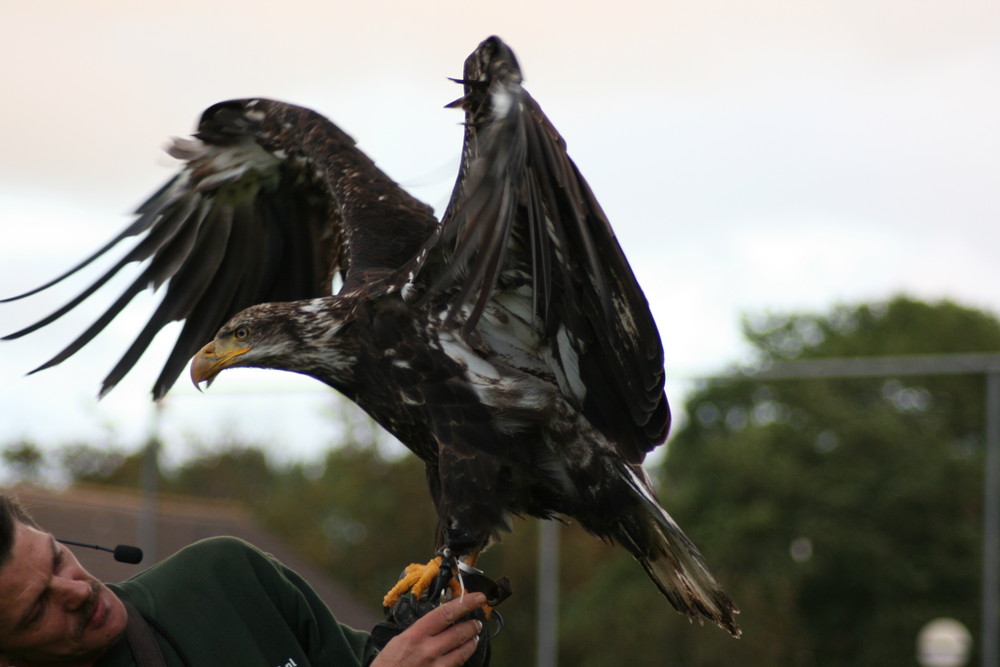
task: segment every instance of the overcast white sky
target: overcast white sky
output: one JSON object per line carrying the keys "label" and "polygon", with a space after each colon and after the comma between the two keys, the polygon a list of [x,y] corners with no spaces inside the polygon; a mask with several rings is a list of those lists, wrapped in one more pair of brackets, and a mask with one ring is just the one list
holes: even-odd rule
{"label": "overcast white sky", "polygon": [[[0,0],[0,296],[17,294],[54,276],[126,224],[129,211],[172,174],[173,166],[161,149],[168,136],[188,134],[203,108],[222,99],[264,95],[312,107],[338,123],[393,177],[440,210],[448,196],[461,150],[460,114],[441,107],[461,93],[446,77],[460,75],[465,56],[486,36],[498,33],[516,51],[530,90],[562,133],[609,217],[653,307],[665,344],[671,401],[679,407],[691,374],[716,372],[746,356],[738,334],[741,313],[829,308],[833,303],[885,298],[900,291],[931,300],[945,297],[1000,313],[1000,131],[1000,5],[993,0],[797,0],[610,2],[310,2],[306,0],[142,3],[117,0],[35,3]],[[66,345],[116,294],[113,286],[94,297],[83,311],[21,341],[0,343],[0,442],[23,436],[49,443],[95,439],[135,446],[153,422],[148,395],[170,337],[109,397],[97,403],[96,389],[155,300],[142,301],[93,344],[64,365],[27,378],[23,374]],[[322,410],[331,401],[323,386],[283,374],[230,371],[204,397],[179,384],[161,416],[171,457],[183,454],[194,436],[209,440],[232,432],[268,443],[283,456],[306,457],[336,439]],[[0,330],[6,334],[49,312],[83,285],[0,307]],[[301,390],[278,395],[240,393],[244,386]]]}

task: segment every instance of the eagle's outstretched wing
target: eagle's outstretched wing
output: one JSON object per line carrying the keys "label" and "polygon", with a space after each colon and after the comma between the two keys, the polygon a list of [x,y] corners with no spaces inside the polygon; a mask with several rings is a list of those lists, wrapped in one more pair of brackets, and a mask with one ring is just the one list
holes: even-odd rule
{"label": "eagle's outstretched wing", "polygon": [[145,269],[115,302],[78,338],[36,371],[57,365],[89,343],[140,291],[165,285],[164,297],[144,328],[103,382],[100,395],[107,393],[127,374],[162,327],[175,320],[186,321],[153,389],[155,399],[167,392],[194,353],[236,312],[260,302],[283,301],[330,295],[334,273],[342,274],[345,291],[371,282],[393,271],[413,256],[438,225],[430,208],[408,195],[355,146],[351,138],[325,118],[307,109],[261,98],[218,103],[204,112],[193,139],[176,139],[169,152],[186,163],[181,171],[137,210],[135,221],[94,254],[50,283],[6,301],[33,295],[73,275],[128,237],[139,237],[133,248],[76,298],[38,322],[5,337],[18,338],[52,322],[76,307],[131,262],[145,262]]}
{"label": "eagle's outstretched wing", "polygon": [[529,289],[535,327],[548,348],[544,353],[567,398],[575,402],[586,418],[620,448],[622,458],[635,463],[665,439],[671,418],[664,392],[663,352],[659,336],[645,298],[594,195],[566,151],[565,142],[532,97],[521,86],[521,72],[510,48],[493,36],[479,45],[466,61],[463,81],[466,95],[452,104],[463,108],[467,117],[462,167],[440,233],[421,268],[430,298],[444,296],[450,301],[448,320],[468,334],[477,328],[493,299]]}

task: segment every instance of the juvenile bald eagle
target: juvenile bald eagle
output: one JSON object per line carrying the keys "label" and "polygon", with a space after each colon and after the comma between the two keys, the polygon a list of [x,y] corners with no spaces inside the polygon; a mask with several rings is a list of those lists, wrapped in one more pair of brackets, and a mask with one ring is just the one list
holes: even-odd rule
{"label": "juvenile bald eagle", "polygon": [[[109,391],[132,367],[157,332],[171,320],[185,323],[152,393],[162,398],[192,355],[191,376],[197,384],[234,365],[281,369],[316,377],[353,400],[423,460],[439,521],[438,546],[470,562],[509,528],[511,516],[572,517],[593,534],[628,548],[672,605],[692,618],[712,620],[736,636],[735,606],[707,570],[698,551],[659,504],[641,464],[645,455],[665,439],[669,425],[660,339],[646,301],[596,199],[568,155],[562,138],[521,83],[521,72],[511,50],[491,36],[466,59],[459,105],[466,115],[462,163],[443,222],[378,169],[343,131],[314,111],[262,98],[219,103],[204,112],[193,139],[175,141],[169,153],[185,162],[184,169],[138,209],[136,221],[80,265],[25,297],[68,277],[127,237],[139,237],[132,250],[78,297],[39,322],[7,337],[15,339],[55,320],[78,305],[130,262],[146,262],[140,277],[87,331],[37,371],[60,363],[90,341],[143,288],[165,286],[165,296],[147,324],[104,381],[101,393]],[[332,294],[333,275],[342,276],[343,288]]]}

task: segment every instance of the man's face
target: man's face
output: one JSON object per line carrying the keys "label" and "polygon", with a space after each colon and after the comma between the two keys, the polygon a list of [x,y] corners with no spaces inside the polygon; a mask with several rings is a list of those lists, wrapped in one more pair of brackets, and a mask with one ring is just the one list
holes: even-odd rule
{"label": "man's face", "polygon": [[104,652],[125,629],[127,614],[121,601],[105,586],[84,570],[72,553],[49,533],[17,523],[12,556],[0,570],[0,663],[5,658],[19,665],[39,664],[89,665]]}

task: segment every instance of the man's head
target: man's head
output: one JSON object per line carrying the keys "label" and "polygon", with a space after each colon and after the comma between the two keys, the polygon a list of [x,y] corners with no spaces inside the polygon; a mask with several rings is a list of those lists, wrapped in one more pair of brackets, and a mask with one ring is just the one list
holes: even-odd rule
{"label": "man's head", "polygon": [[121,601],[105,586],[84,570],[72,553],[49,533],[40,529],[17,501],[9,495],[0,493],[0,625],[0,664],[33,665],[58,664],[83,666],[92,664],[124,631],[127,615]]}

